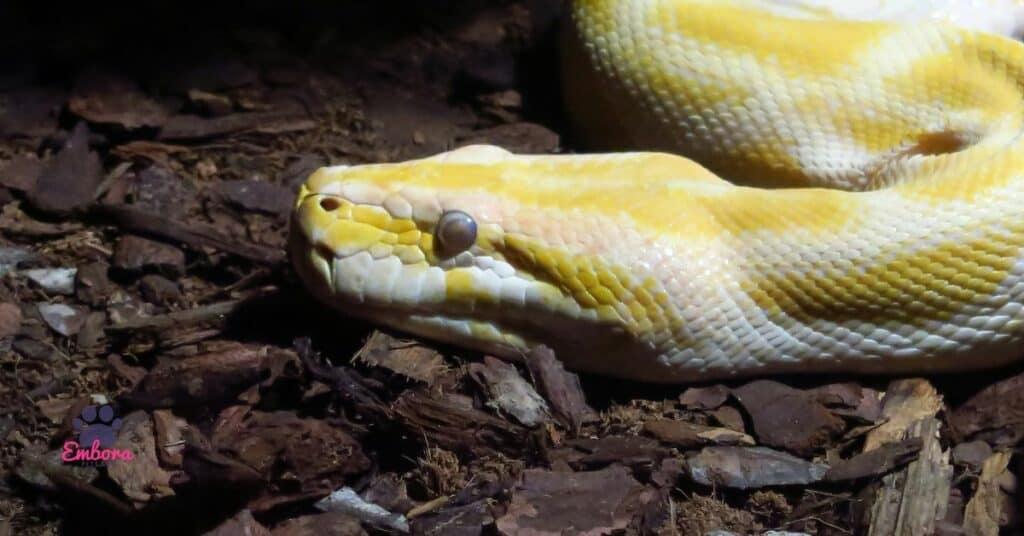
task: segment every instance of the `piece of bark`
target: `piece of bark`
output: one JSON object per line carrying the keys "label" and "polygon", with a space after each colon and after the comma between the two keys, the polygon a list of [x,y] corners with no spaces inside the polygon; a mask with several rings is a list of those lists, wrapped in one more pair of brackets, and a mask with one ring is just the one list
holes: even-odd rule
{"label": "piece of bark", "polygon": [[108,364],[115,375],[127,381],[132,388],[147,375],[147,370],[143,367],[130,365],[125,361],[123,357],[117,354],[110,354],[107,358]]}
{"label": "piece of bark", "polygon": [[92,123],[117,125],[128,130],[144,127],[158,127],[166,120],[168,113],[159,103],[147,97],[132,80],[109,72],[90,71],[77,79],[68,101],[68,108],[70,112]]}
{"label": "piece of bark", "polygon": [[367,534],[358,520],[347,514],[336,512],[326,512],[321,514],[300,516],[296,518],[289,519],[274,527],[271,532],[272,536],[363,536]]}
{"label": "piece of bark", "polygon": [[182,293],[177,283],[157,274],[149,274],[142,277],[139,282],[139,291],[145,301],[157,305],[168,305],[178,303],[182,298]]}
{"label": "piece of bark", "polygon": [[264,475],[270,482],[268,493],[248,504],[250,508],[260,511],[287,503],[326,495],[369,469],[371,463],[356,440],[343,429],[320,419],[298,417],[294,412],[282,411],[269,412],[253,411],[248,406],[234,406],[223,410],[214,425],[211,440],[213,446],[220,452],[226,453]]}
{"label": "piece of bark", "polygon": [[20,308],[16,304],[4,302],[0,302],[0,339],[11,337],[19,331],[22,320],[22,313]]}
{"label": "piece of bark", "polygon": [[121,159],[129,161],[151,162],[163,165],[168,165],[170,160],[170,156],[190,153],[191,149],[185,146],[157,142],[146,140],[135,140],[116,146],[111,150],[111,154]]}
{"label": "piece of bark", "polygon": [[982,536],[998,536],[1001,526],[1008,524],[1009,518],[1006,511],[1008,503],[1012,503],[1013,499],[1002,487],[1001,483],[1008,474],[1008,466],[1013,453],[1008,451],[994,452],[984,463],[975,493],[966,506],[963,527],[968,534]]}
{"label": "piece of bark", "polygon": [[579,430],[582,424],[598,419],[598,414],[587,404],[577,375],[566,370],[550,348],[539,346],[531,350],[526,357],[526,365],[530,371],[538,391],[548,402],[554,416],[567,428],[574,431]]}
{"label": "piece of bark", "polygon": [[26,199],[36,209],[46,214],[63,217],[86,208],[92,204],[97,190],[103,179],[102,166],[99,155],[89,149],[89,130],[83,121],[77,125],[58,153],[46,163],[31,191],[27,192]]}
{"label": "piece of bark", "polygon": [[108,462],[107,471],[111,479],[117,483],[125,496],[139,503],[145,503],[171,496],[175,494],[170,486],[171,474],[162,468],[159,463],[153,422],[149,414],[143,411],[136,411],[124,417],[122,427],[114,444],[115,449],[129,449],[133,455],[132,460],[115,460]]}
{"label": "piece of bark", "polygon": [[311,340],[304,337],[295,340],[293,346],[304,368],[313,379],[327,384],[348,410],[365,421],[374,422],[379,421],[390,422],[395,418],[392,411],[375,392],[374,383],[363,376],[352,367],[333,367],[313,350]]}
{"label": "piece of bark", "polygon": [[740,401],[752,421],[755,435],[760,443],[771,447],[780,448],[804,457],[810,456],[843,431],[844,421],[827,410],[812,393],[801,391],[771,380],[757,380],[731,390],[732,394]]}
{"label": "piece of bark", "polygon": [[888,421],[870,432],[866,438],[864,452],[870,451],[884,444],[912,438],[921,438],[922,447],[918,458],[902,469],[883,476],[870,505],[868,536],[908,536],[933,533],[938,521],[943,519],[948,505],[953,469],[949,462],[949,452],[943,450],[939,440],[940,421],[934,417],[943,406],[941,397],[930,383],[921,379],[896,380],[890,384],[882,404],[881,416]]}
{"label": "piece of bark", "polygon": [[205,225],[193,223],[187,224],[180,222],[125,205],[102,205],[93,210],[98,214],[110,219],[114,224],[128,231],[173,241],[186,245],[194,249],[208,247],[265,265],[274,266],[281,265],[285,260],[284,252],[274,249],[245,243],[229,237]]}
{"label": "piece of bark", "polygon": [[448,371],[448,367],[445,363],[443,356],[435,350],[414,341],[400,340],[376,329],[367,340],[363,347],[355,355],[355,359],[372,366],[379,366],[406,377],[431,385],[440,377]]}
{"label": "piece of bark", "polygon": [[131,189],[133,196],[132,208],[159,215],[164,218],[180,221],[185,221],[190,206],[196,203],[196,192],[192,184],[165,165],[150,165],[138,173],[133,182]]}
{"label": "piece of bark", "polygon": [[214,450],[207,439],[192,427],[182,431],[186,442],[181,465],[187,478],[178,485],[184,486],[188,485],[191,489],[215,498],[229,498],[231,502],[240,506],[246,501],[262,493],[268,484],[263,474],[248,465]]}
{"label": "piece of bark", "polygon": [[707,447],[687,458],[687,466],[691,479],[704,485],[740,489],[753,489],[772,486],[791,485],[804,485],[819,481],[828,469],[827,465],[809,462],[783,452],[763,447]]}
{"label": "piece of bark", "polygon": [[823,404],[833,413],[845,417],[854,418],[864,423],[873,423],[877,421],[880,415],[881,407],[881,395],[873,389],[866,388],[853,383],[825,385],[808,391],[814,395],[819,402]]}
{"label": "piece of bark", "polygon": [[94,307],[100,307],[106,304],[108,298],[118,287],[108,278],[109,265],[101,260],[79,266],[75,280],[75,287],[76,297],[81,301]]}
{"label": "piece of bark", "polygon": [[606,436],[597,438],[582,438],[566,441],[566,446],[581,452],[581,455],[573,456],[569,460],[575,467],[586,468],[602,467],[614,463],[619,463],[629,466],[655,466],[663,459],[670,455],[669,451],[650,438],[635,436]]}
{"label": "piece of bark", "polygon": [[291,211],[294,201],[294,196],[290,190],[283,186],[265,181],[251,180],[234,180],[220,182],[217,187],[218,191],[229,204],[246,211],[261,213],[274,216],[285,216]]}
{"label": "piece of bark", "polygon": [[155,410],[152,414],[156,444],[156,451],[162,465],[166,467],[181,468],[185,446],[185,431],[188,426],[187,422],[183,419],[174,415],[170,410]]}
{"label": "piece of bark", "polygon": [[415,518],[412,522],[412,529],[415,534],[434,534],[440,536],[477,536],[483,534],[486,527],[495,521],[487,501],[478,501],[473,503],[441,509],[426,515]]}
{"label": "piece of bark", "polygon": [[716,384],[708,387],[691,387],[686,389],[679,397],[679,402],[688,409],[695,410],[713,410],[719,407],[726,402],[730,394],[730,390],[725,386],[720,384]]}
{"label": "piece of bark", "polygon": [[606,534],[624,530],[643,505],[653,499],[656,494],[642,485],[622,466],[614,466],[598,471],[562,473],[538,469],[529,469],[523,472],[518,483],[512,491],[512,499],[505,514],[496,521],[498,532],[503,535],[520,534],[546,535],[573,534]]}
{"label": "piece of bark", "polygon": [[[220,117],[207,118],[189,115],[176,115],[169,118],[164,124],[157,139],[174,141],[187,140],[194,140],[218,137],[241,132],[255,130],[261,130],[266,131],[276,126],[288,125],[290,129],[304,130],[315,127],[315,123],[309,122],[307,118],[297,114],[293,111],[272,111],[266,112],[237,113]],[[305,120],[301,124],[296,123],[297,120]]]}
{"label": "piece of bark", "polygon": [[163,274],[173,279],[181,277],[185,273],[186,261],[184,252],[178,248],[164,243],[132,235],[123,235],[115,245],[112,260],[112,267],[125,273],[136,274],[147,272],[155,272]]}
{"label": "piece of bark", "polygon": [[955,438],[961,441],[969,439],[983,439],[1000,446],[1014,446],[1024,439],[1024,373],[994,383],[981,390],[954,410],[948,418]]}
{"label": "piece of bark", "polygon": [[488,392],[489,398],[486,404],[501,413],[509,415],[525,426],[534,427],[551,419],[546,402],[536,392],[531,384],[521,377],[514,365],[486,355],[483,362],[471,363],[469,367],[469,374]]}
{"label": "piece of bark", "polygon": [[658,468],[651,472],[650,481],[660,488],[670,490],[676,488],[682,476],[687,473],[686,461],[682,458],[672,457],[663,460]]}
{"label": "piece of bark", "polygon": [[965,465],[970,469],[974,471],[980,471],[984,463],[989,459],[992,454],[992,449],[985,441],[972,441],[971,442],[961,443],[955,446],[950,453],[954,464],[961,465]]}
{"label": "piece of bark", "polygon": [[293,353],[269,347],[235,345],[225,349],[179,360],[161,359],[155,366],[127,397],[135,407],[152,408],[169,408],[182,406],[211,405],[231,401],[246,389],[268,378],[279,362],[296,359]]}
{"label": "piece of bark", "polygon": [[834,464],[824,476],[824,480],[831,481],[851,480],[880,475],[906,464],[915,459],[922,446],[921,438],[914,437],[898,442],[885,444],[875,449],[861,453],[849,459]]}
{"label": "piece of bark", "polygon": [[434,396],[418,391],[406,391],[392,404],[392,409],[400,418],[404,426],[410,429],[412,437],[422,438],[429,444],[460,453],[469,453],[478,456],[491,456],[500,452],[515,455],[522,453],[528,436],[526,428],[464,405],[449,395]]}
{"label": "piece of bark", "polygon": [[214,303],[186,310],[176,311],[162,315],[150,316],[124,315],[119,316],[114,314],[115,308],[110,308],[111,323],[105,328],[110,332],[160,331],[203,324],[223,323],[226,317],[230,315],[249,301],[265,294],[261,292],[254,292],[247,298]]}
{"label": "piece of bark", "polygon": [[664,443],[686,449],[712,445],[741,445],[752,446],[756,443],[751,436],[728,429],[711,427],[682,421],[666,419],[647,420],[644,424],[644,431]]}
{"label": "piece of bark", "polygon": [[50,492],[58,491],[59,483],[54,481],[54,475],[63,475],[66,480],[76,481],[86,486],[95,480],[99,475],[98,467],[91,465],[79,465],[66,463],[61,460],[61,449],[46,451],[42,445],[31,444],[20,452],[17,459],[17,464],[11,469],[11,475],[37,489]]}
{"label": "piece of bark", "polygon": [[408,497],[406,481],[393,473],[386,473],[375,477],[368,487],[362,492],[362,496],[368,501],[375,503],[391,511],[407,512],[416,507],[416,503]]}
{"label": "piece of bark", "polygon": [[16,156],[9,161],[0,165],[0,185],[13,190],[21,192],[27,192],[33,190],[39,176],[42,172],[45,164],[34,155],[30,154],[25,154]]}
{"label": "piece of bark", "polygon": [[723,405],[711,411],[710,415],[715,423],[716,422],[723,427],[742,433],[747,433],[747,426],[741,411],[736,408],[729,405]]}
{"label": "piece of bark", "polygon": [[87,315],[84,323],[76,336],[76,343],[81,350],[88,351],[98,349],[105,338],[105,326],[107,321],[106,314],[102,312],[92,312]]}
{"label": "piece of bark", "polygon": [[885,443],[903,440],[909,426],[916,421],[933,417],[943,408],[942,397],[928,381],[920,379],[909,379],[892,382],[889,386],[882,401],[881,418],[886,421],[872,430],[867,437],[862,451],[869,451]]}

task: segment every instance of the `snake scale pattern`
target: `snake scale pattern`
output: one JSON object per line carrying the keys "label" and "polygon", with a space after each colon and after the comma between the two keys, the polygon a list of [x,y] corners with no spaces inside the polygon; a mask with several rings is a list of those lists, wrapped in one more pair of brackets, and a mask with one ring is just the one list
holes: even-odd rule
{"label": "snake scale pattern", "polygon": [[407,162],[321,168],[309,177],[296,202],[289,249],[298,274],[313,295],[339,310],[406,332],[516,360],[536,344],[549,345],[570,369],[623,378],[664,383],[783,373],[835,372],[901,374],[998,367],[1024,354],[1024,44],[1011,37],[1024,23],[1024,8],[1019,1],[659,0],[574,0],[569,7],[562,40],[564,102],[576,134],[594,153],[567,155],[517,155],[483,144]]}

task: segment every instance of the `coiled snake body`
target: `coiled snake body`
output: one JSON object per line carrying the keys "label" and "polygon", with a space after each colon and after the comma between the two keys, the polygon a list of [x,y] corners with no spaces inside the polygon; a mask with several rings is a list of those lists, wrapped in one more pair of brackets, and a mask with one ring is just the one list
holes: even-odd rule
{"label": "coiled snake body", "polygon": [[979,14],[974,1],[961,16],[952,2],[908,2],[901,5],[937,7],[939,13],[896,8],[850,13],[857,2],[721,0],[575,0],[562,42],[565,105],[578,135],[592,148],[630,152],[573,155],[514,155],[494,146],[473,146],[405,163],[322,168],[310,176],[297,201],[289,246],[296,269],[313,294],[342,310],[408,332],[514,359],[536,344],[547,344],[572,369],[646,381],[676,382],[788,372],[908,373],[993,367],[1021,356],[1024,323],[1024,44],[991,32],[1013,32],[1024,11],[1016,1],[990,2],[1000,15]]}

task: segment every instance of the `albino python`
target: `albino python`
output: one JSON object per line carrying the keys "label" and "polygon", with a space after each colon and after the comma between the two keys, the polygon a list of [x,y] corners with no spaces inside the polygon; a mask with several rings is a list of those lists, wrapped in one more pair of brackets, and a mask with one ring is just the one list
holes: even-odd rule
{"label": "albino python", "polygon": [[569,8],[562,45],[565,105],[577,135],[590,149],[636,151],[578,155],[515,155],[494,146],[472,146],[409,162],[323,168],[310,175],[297,200],[289,245],[293,263],[310,292],[333,307],[403,331],[513,359],[539,344],[549,345],[570,369],[632,379],[668,383],[794,372],[913,373],[994,367],[1023,355],[1024,317],[1024,44],[1004,35],[1019,31],[1024,9],[1019,2],[844,2],[840,0],[575,0]]}

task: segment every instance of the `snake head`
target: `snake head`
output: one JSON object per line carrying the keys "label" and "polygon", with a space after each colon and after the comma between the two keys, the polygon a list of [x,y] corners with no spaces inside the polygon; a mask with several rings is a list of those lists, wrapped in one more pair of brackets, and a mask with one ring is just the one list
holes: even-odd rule
{"label": "snake head", "polygon": [[[314,296],[338,309],[403,331],[514,359],[540,342],[554,348],[563,357],[595,352],[614,344],[635,346],[637,351],[649,351],[671,330],[663,308],[667,300],[659,282],[643,275],[647,260],[659,258],[657,252],[643,250],[650,243],[612,214],[595,215],[622,202],[622,181],[589,179],[584,193],[574,172],[607,168],[605,161],[580,157],[514,155],[498,147],[477,145],[410,162],[320,168],[308,178],[297,200],[290,237],[290,255],[300,276]],[[615,261],[627,258],[646,259],[639,266]],[[567,197],[579,207],[564,205]]]}

